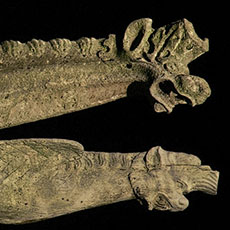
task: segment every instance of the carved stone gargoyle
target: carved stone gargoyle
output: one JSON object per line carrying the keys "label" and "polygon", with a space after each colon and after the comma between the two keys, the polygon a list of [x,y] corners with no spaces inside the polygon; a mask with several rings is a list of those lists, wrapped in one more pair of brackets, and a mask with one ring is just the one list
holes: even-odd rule
{"label": "carved stone gargoyle", "polygon": [[144,18],[132,22],[126,29],[123,40],[123,47],[118,47],[115,34],[110,35],[106,38],[98,39],[84,37],[76,41],[70,41],[66,39],[55,39],[47,42],[34,39],[26,43],[21,43],[17,41],[5,41],[0,46],[0,128],[4,128],[60,115],[103,104],[127,96],[127,90],[135,83],[142,83],[140,87],[136,86],[134,91],[141,91],[145,94],[155,99],[154,106],[155,111],[160,112],[165,111],[171,113],[175,105],[189,103],[193,106],[203,103],[210,95],[210,88],[204,79],[189,74],[188,64],[208,50],[208,39],[202,40],[197,36],[191,23],[185,19],[173,23],[154,30],[152,26],[152,19]]}
{"label": "carved stone gargoyle", "polygon": [[[205,80],[196,76],[190,75],[187,65],[193,60],[208,50],[208,39],[201,40],[196,34],[191,23],[185,19],[154,30],[151,19],[145,18],[132,22],[126,29],[123,40],[123,46],[120,50],[117,45],[116,36],[112,34],[107,39],[82,38],[76,41],[70,41],[66,39],[57,39],[46,42],[35,39],[26,43],[7,41],[0,45],[0,129],[64,114],[109,102],[126,96],[129,87],[134,84],[141,85],[144,94],[151,96],[155,99],[154,109],[158,112],[171,112],[175,105],[190,102],[193,106],[204,102],[210,94],[210,88]],[[28,223],[54,217],[89,208],[135,198],[147,204],[150,210],[154,209],[176,211],[184,210],[188,206],[188,202],[183,194],[198,190],[211,194],[216,194],[219,172],[211,170],[210,166],[201,166],[200,159],[190,154],[169,152],[164,150],[160,147],[154,147],[149,152],[129,153],[124,154],[120,153],[89,152],[85,151],[82,145],[73,141],[58,139],[21,139],[8,141],[0,141],[0,223],[11,224]],[[165,84],[171,84],[172,88],[165,90]]]}
{"label": "carved stone gargoyle", "polygon": [[190,154],[172,152],[163,150],[161,147],[154,147],[147,152],[129,153],[119,153],[89,152],[85,151],[82,145],[77,142],[73,141],[58,139],[18,139],[20,140],[0,141],[0,223],[11,224],[29,223],[70,213],[77,211],[111,203],[133,199],[137,198],[138,200],[147,204],[149,210],[156,209],[160,210],[181,211],[188,207],[188,201],[183,194],[195,191],[202,191],[209,194],[216,194],[219,172],[211,170],[210,166],[202,166],[198,157]]}

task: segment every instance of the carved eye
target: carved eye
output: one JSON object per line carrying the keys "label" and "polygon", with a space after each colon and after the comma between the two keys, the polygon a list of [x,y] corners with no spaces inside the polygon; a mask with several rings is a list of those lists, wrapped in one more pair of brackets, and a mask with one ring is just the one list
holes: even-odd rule
{"label": "carved eye", "polygon": [[187,185],[183,182],[179,180],[177,180],[176,183],[178,188],[183,189],[181,190],[186,190],[187,189]]}
{"label": "carved eye", "polygon": [[186,46],[187,51],[188,50],[192,50],[193,48],[193,44],[190,44]]}

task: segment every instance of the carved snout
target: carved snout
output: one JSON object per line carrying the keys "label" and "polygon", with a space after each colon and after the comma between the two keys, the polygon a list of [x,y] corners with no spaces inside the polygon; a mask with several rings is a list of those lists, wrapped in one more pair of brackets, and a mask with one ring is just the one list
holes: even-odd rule
{"label": "carved snout", "polygon": [[181,211],[185,210],[189,205],[189,201],[188,200],[183,194],[179,193],[173,194],[175,195],[170,197],[167,195],[171,195],[172,194],[168,194],[166,195],[162,193],[158,193],[157,196],[153,197],[155,198],[151,200],[148,200],[147,198],[148,208],[150,211],[154,209],[160,210],[163,211],[173,211],[171,212]]}
{"label": "carved snout", "polygon": [[167,151],[158,146],[149,150],[144,156],[141,154],[136,157],[133,162],[132,167],[134,171],[130,175],[130,181],[135,194],[138,199],[144,200],[147,202],[149,211],[153,209],[175,211],[181,211],[188,207],[189,203],[184,194],[194,191],[201,191],[213,195],[217,193],[218,182],[219,176],[219,172],[211,170],[210,166],[201,166],[201,162],[199,158],[193,155],[184,153],[179,153]]}
{"label": "carved snout", "polygon": [[191,175],[192,179],[191,187],[190,187],[188,192],[195,191],[201,191],[208,194],[212,195],[216,195],[217,193],[218,183],[219,177],[219,173],[218,171],[214,171],[208,166],[201,166],[198,171],[194,176],[193,178],[193,175]]}

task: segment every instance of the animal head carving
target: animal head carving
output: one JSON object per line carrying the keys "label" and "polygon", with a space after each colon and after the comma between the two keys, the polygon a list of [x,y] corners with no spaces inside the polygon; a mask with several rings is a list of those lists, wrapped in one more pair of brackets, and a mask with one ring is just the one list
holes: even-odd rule
{"label": "animal head carving", "polygon": [[190,154],[171,152],[166,151],[159,147],[154,147],[143,157],[142,153],[134,159],[132,166],[133,170],[129,177],[132,188],[139,201],[143,202],[143,201],[147,202],[149,211],[153,209],[175,211],[181,211],[188,207],[189,203],[184,194],[194,191],[202,191],[209,194],[215,195],[217,192],[217,187],[219,172],[210,170],[212,169],[208,166],[201,166],[201,162],[199,158]]}
{"label": "animal head carving", "polygon": [[[201,104],[210,96],[211,91],[207,82],[203,79],[189,74],[188,64],[199,56],[208,51],[209,47],[209,43],[207,38],[203,40],[198,37],[193,27],[192,23],[185,19],[176,22],[159,28],[155,30],[152,27],[152,20],[148,18],[144,18],[135,21],[130,24],[126,30],[123,41],[123,48],[130,59],[134,61],[143,61],[152,64],[153,68],[163,68],[160,72],[159,76],[154,76],[155,78],[150,88],[150,93],[157,101],[154,106],[155,112],[161,112],[165,111],[170,113],[177,104],[184,104],[189,103],[193,106]],[[166,82],[167,87],[164,86]]]}

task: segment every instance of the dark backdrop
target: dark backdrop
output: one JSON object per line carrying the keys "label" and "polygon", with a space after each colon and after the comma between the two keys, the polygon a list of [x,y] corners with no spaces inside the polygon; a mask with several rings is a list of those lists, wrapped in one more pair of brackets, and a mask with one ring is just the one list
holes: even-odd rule
{"label": "dark backdrop", "polygon": [[205,78],[212,88],[212,95],[203,105],[192,108],[185,105],[177,107],[172,114],[156,114],[146,98],[139,97],[127,98],[101,106],[58,117],[6,129],[0,131],[0,139],[32,138],[64,138],[76,140],[83,144],[86,150],[116,151],[125,152],[147,150],[153,146],[160,145],[167,150],[180,151],[197,155],[202,160],[203,164],[208,164],[214,169],[220,171],[220,177],[218,195],[212,196],[196,192],[189,194],[190,206],[183,212],[175,213],[155,211],[150,212],[136,201],[129,201],[83,211],[33,224],[17,226],[0,225],[0,229],[91,229],[128,229],[135,228],[148,229],[207,229],[214,226],[220,229],[225,226],[224,211],[227,206],[227,195],[229,191],[226,184],[227,178],[228,153],[224,138],[229,136],[227,117],[227,77],[228,64],[224,62],[228,58],[227,47],[228,30],[227,19],[227,7],[213,1],[207,5],[192,1],[184,1],[184,3],[173,1],[144,1],[121,2],[109,1],[105,2],[97,1],[52,1],[45,0],[35,1],[6,1],[0,2],[0,41],[9,40],[17,40],[25,42],[34,38],[48,40],[55,38],[67,38],[71,40],[76,40],[83,36],[101,38],[113,32],[121,39],[125,29],[130,22],[141,17],[149,17],[153,19],[153,27],[158,27],[180,19],[186,18],[193,23],[197,33],[201,38],[208,37],[210,41],[210,51],[190,64],[191,73]]}

